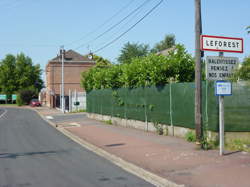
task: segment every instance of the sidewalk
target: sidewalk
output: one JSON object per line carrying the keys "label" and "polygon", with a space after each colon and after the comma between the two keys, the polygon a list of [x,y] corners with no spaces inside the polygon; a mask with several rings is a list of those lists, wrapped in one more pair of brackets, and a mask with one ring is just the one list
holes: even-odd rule
{"label": "sidewalk", "polygon": [[[168,136],[162,136],[138,130],[110,125],[84,117],[82,120],[62,122],[57,125],[83,140],[107,152],[119,157],[124,160],[146,170],[177,184],[195,187],[250,187],[250,153],[238,152],[229,153],[223,157],[219,156],[218,150],[211,150],[207,151],[197,150],[195,145],[179,138]],[[42,116],[62,114],[61,112],[56,110],[42,107],[36,109]],[[69,125],[74,123],[79,125],[75,126]]]}

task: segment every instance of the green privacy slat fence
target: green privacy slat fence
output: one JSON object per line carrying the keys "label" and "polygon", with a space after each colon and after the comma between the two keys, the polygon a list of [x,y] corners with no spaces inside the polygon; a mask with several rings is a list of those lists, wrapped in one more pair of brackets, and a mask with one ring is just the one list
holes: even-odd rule
{"label": "green privacy slat fence", "polygon": [[[114,90],[110,89],[94,90],[87,94],[87,112],[94,113],[127,119],[131,119],[143,121],[154,122],[171,125],[190,128],[194,128],[194,95],[195,87],[194,83],[172,83],[159,88],[154,86],[150,87],[130,89],[126,88],[122,88]],[[250,85],[245,82],[233,83],[233,95],[231,96],[225,97],[225,131],[237,131],[239,132],[250,131]],[[219,116],[218,113],[218,99],[214,94],[214,82],[203,82],[203,95],[202,100],[203,124],[206,129],[214,131],[218,131]]]}

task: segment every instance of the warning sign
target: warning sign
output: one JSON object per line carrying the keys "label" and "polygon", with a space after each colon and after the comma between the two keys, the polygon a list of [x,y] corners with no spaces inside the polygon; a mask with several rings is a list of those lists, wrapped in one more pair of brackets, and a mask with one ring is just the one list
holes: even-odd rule
{"label": "warning sign", "polygon": [[206,61],[206,79],[209,80],[227,80],[231,77],[232,77],[235,70],[238,66],[239,60],[237,57],[225,57],[211,56],[207,56]]}

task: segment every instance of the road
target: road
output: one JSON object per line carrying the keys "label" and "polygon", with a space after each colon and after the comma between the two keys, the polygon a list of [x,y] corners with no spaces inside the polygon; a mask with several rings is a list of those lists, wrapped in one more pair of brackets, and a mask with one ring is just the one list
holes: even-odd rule
{"label": "road", "polygon": [[106,160],[85,149],[62,134],[48,124],[35,112],[27,109],[7,108],[0,108],[0,187],[27,187],[31,186],[40,187],[95,187],[99,187],[140,186],[153,186],[141,179],[125,171]]}

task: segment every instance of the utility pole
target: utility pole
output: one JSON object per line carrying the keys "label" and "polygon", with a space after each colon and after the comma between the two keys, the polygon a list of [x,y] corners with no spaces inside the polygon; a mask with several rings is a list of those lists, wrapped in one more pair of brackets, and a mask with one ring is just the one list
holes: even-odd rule
{"label": "utility pole", "polygon": [[201,0],[195,0],[195,124],[196,134],[196,138],[198,142],[201,142],[202,138],[202,96],[201,73],[201,59],[200,40],[200,36],[202,32],[201,17]]}
{"label": "utility pole", "polygon": [[62,112],[65,113],[65,105],[64,90],[64,52],[65,54],[64,46],[61,46],[61,51],[60,49],[61,57],[61,61],[62,65],[61,70],[62,68],[61,79],[61,87],[62,91],[61,98],[62,96],[61,102],[62,102],[61,104],[62,108]]}

